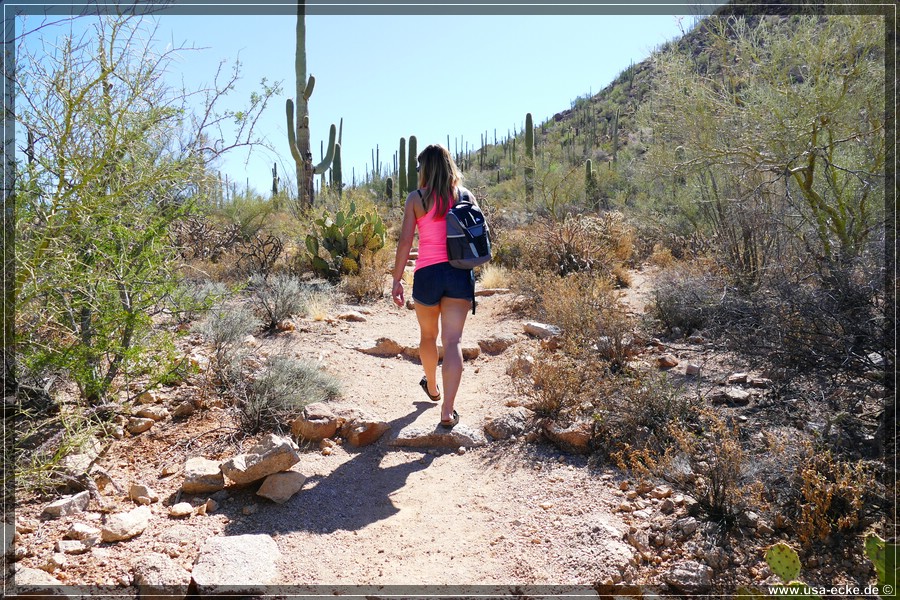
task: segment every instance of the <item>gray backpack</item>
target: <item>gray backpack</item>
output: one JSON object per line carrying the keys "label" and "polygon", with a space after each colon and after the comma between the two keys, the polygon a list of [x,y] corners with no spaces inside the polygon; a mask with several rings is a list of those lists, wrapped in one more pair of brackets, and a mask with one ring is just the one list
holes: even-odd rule
{"label": "gray backpack", "polygon": [[478,206],[470,200],[468,192],[460,187],[458,200],[449,210],[446,217],[448,258],[451,266],[461,269],[472,269],[491,260],[491,245],[488,226],[483,213]]}

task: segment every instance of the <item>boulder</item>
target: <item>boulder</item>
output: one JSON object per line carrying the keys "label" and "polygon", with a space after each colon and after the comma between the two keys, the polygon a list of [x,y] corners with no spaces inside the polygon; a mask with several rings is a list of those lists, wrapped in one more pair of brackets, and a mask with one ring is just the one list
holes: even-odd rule
{"label": "boulder", "polygon": [[43,512],[44,516],[56,518],[84,512],[87,508],[90,500],[90,494],[87,490],[77,494],[64,497],[44,507]]}
{"label": "boulder", "polygon": [[88,552],[92,546],[96,545],[100,538],[92,538],[83,540],[77,539],[65,540],[58,540],[55,545],[56,552],[64,554],[82,554]]}
{"label": "boulder", "polygon": [[186,418],[192,415],[196,410],[195,405],[190,401],[183,401],[176,406],[172,412],[172,418]]}
{"label": "boulder", "polygon": [[667,572],[663,574],[663,579],[669,586],[682,593],[693,595],[706,593],[711,589],[712,583],[712,570],[709,566],[693,561],[683,561],[676,564]]}
{"label": "boulder", "polygon": [[353,447],[361,447],[369,445],[377,441],[390,429],[390,425],[386,422],[373,420],[355,420],[345,424],[342,428],[342,434]]}
{"label": "boulder", "polygon": [[137,435],[151,429],[155,421],[149,418],[131,417],[126,424],[126,430],[133,435]]}
{"label": "boulder", "polygon": [[487,339],[479,341],[478,344],[481,350],[487,354],[494,355],[502,353],[517,342],[518,338],[512,334],[497,334]]}
{"label": "boulder", "polygon": [[751,400],[751,393],[739,388],[731,387],[724,390],[720,390],[711,396],[711,401],[716,404],[726,404],[730,406],[746,406]]}
{"label": "boulder", "polygon": [[142,483],[134,483],[129,489],[128,498],[140,504],[149,504],[159,500],[158,494],[148,486]]}
{"label": "boulder", "polygon": [[562,450],[576,454],[586,454],[590,452],[590,446],[593,435],[593,429],[591,423],[585,422],[580,422],[564,427],[552,422],[547,422],[544,427],[544,433],[551,442]]}
{"label": "boulder", "polygon": [[169,516],[177,518],[193,515],[193,506],[188,502],[180,502],[168,508],[170,509],[168,511]]}
{"label": "boulder", "polygon": [[291,423],[291,431],[293,435],[308,441],[318,442],[324,439],[331,438],[336,434],[341,422],[337,415],[324,403],[318,402],[307,405],[299,416]]}
{"label": "boulder", "polygon": [[493,438],[498,440],[502,440],[521,435],[525,432],[531,413],[532,412],[523,407],[516,407],[510,412],[486,422],[484,428],[485,432]]}
{"label": "boulder", "polygon": [[154,421],[161,421],[166,419],[169,415],[169,411],[164,406],[158,405],[150,405],[148,406],[144,406],[140,408],[134,413],[136,417],[150,419]]}
{"label": "boulder", "polygon": [[128,512],[122,513],[117,513],[109,515],[106,522],[101,529],[101,538],[103,542],[112,542],[121,541],[133,538],[143,532],[149,524],[149,521],[152,515],[148,506],[140,506]]}
{"label": "boulder", "polygon": [[194,457],[187,460],[185,464],[185,478],[181,488],[184,493],[189,494],[204,494],[221,490],[225,487],[224,476],[220,467],[220,463],[200,457]]}
{"label": "boulder", "polygon": [[88,524],[80,523],[73,523],[64,535],[64,539],[77,540],[99,539],[101,535],[101,530]]}
{"label": "boulder", "polygon": [[488,442],[481,432],[461,422],[452,429],[448,429],[438,426],[431,428],[425,428],[413,426],[403,429],[389,444],[390,446],[401,447],[430,448],[455,450],[461,447],[469,448],[484,445]]}
{"label": "boulder", "polygon": [[383,337],[355,349],[366,354],[377,356],[395,356],[404,352],[405,347],[395,341],[385,337]]}
{"label": "boulder", "polygon": [[237,485],[249,484],[272,474],[287,470],[299,461],[298,448],[291,439],[269,434],[247,453],[236,456],[224,462],[220,466],[223,474]]}
{"label": "boulder", "polygon": [[697,376],[700,374],[701,368],[700,366],[694,363],[689,363],[685,368],[685,375],[692,376]]}
{"label": "boulder", "polygon": [[536,322],[526,322],[523,327],[525,332],[540,339],[545,340],[561,335],[561,329],[555,326]]}
{"label": "boulder", "polygon": [[201,547],[191,575],[200,597],[228,594],[245,596],[265,594],[265,586],[277,583],[278,576],[277,561],[281,556],[277,544],[270,536],[262,534],[249,534],[245,535],[207,538]]}
{"label": "boulder", "polygon": [[293,471],[286,471],[288,472],[277,473],[267,477],[257,492],[257,495],[267,498],[281,505],[288,500],[295,494],[300,491],[307,478],[300,473]]}
{"label": "boulder", "polygon": [[14,596],[26,597],[30,600],[41,600],[51,598],[65,598],[69,597],[64,590],[62,582],[43,570],[26,567],[16,564],[14,568],[13,581],[8,583],[14,583]]}
{"label": "boulder", "polygon": [[140,600],[181,600],[187,596],[191,580],[191,574],[169,556],[155,552],[145,553],[139,553],[133,560],[131,564],[134,577],[134,584],[138,589]]}
{"label": "boulder", "polygon": [[668,353],[658,357],[656,361],[657,367],[661,369],[666,369],[674,367],[679,364],[678,359],[672,354]]}

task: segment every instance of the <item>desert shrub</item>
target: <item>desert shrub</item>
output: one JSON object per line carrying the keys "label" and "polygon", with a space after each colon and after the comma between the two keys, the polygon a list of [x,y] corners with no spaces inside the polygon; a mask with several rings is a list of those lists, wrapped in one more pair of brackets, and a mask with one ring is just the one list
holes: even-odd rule
{"label": "desert shrub", "polygon": [[375,252],[367,250],[363,252],[360,262],[360,267],[357,273],[344,276],[341,280],[341,287],[353,300],[362,301],[370,299],[383,298],[385,293],[385,276],[389,271],[393,256],[382,249]]}
{"label": "desert shrub", "polygon": [[797,516],[794,520],[796,533],[805,547],[823,541],[835,532],[854,533],[861,529],[861,519],[867,498],[876,489],[874,474],[860,462],[845,462],[836,457],[827,449],[816,448],[808,442],[796,470],[795,489],[799,490],[794,511]]}
{"label": "desert shrub", "polygon": [[213,367],[221,377],[230,379],[229,374],[235,370],[236,364],[240,359],[238,351],[243,340],[259,326],[259,321],[252,311],[242,306],[230,306],[223,303],[219,303],[211,308],[206,317],[195,329],[213,346]]}
{"label": "desert shrub", "polygon": [[279,236],[269,235],[255,234],[252,238],[241,243],[238,249],[237,267],[244,273],[259,273],[267,276],[275,266],[284,249],[284,244]]}
{"label": "desert shrub", "polygon": [[187,323],[195,320],[198,316],[211,308],[217,302],[225,298],[229,293],[228,287],[219,282],[185,280],[176,287],[170,294],[168,298],[172,313],[180,323]]}
{"label": "desert shrub", "polygon": [[639,457],[646,467],[648,460],[654,463],[674,442],[669,428],[695,422],[696,418],[691,401],[669,382],[664,373],[650,372],[630,372],[596,382],[593,405],[596,437],[595,446],[608,456],[615,457],[625,466],[636,467],[634,459]]}
{"label": "desert shrub", "polygon": [[664,473],[682,486],[693,491],[700,507],[710,519],[728,524],[734,523],[736,517],[758,504],[757,499],[761,491],[755,482],[752,466],[746,459],[737,425],[729,425],[724,418],[709,409],[700,411],[701,427],[687,428],[676,425],[670,428],[670,434],[675,442],[662,463]]}
{"label": "desert shrub", "polygon": [[668,330],[673,331],[677,328],[686,334],[694,330],[701,329],[710,323],[712,319],[720,313],[722,300],[725,290],[725,282],[715,271],[700,266],[679,263],[663,270],[655,277],[651,312]]}
{"label": "desert shrub", "polygon": [[297,277],[285,274],[278,274],[267,277],[260,274],[254,274],[250,279],[248,289],[266,328],[273,331],[278,324],[296,314],[303,312],[306,300],[306,294],[300,281]]}
{"label": "desert shrub", "polygon": [[620,305],[610,283],[586,273],[578,273],[563,277],[545,277],[538,291],[542,316],[549,322],[562,328],[564,348],[568,355],[586,358],[593,357],[607,361],[613,369],[619,369],[626,363],[633,343],[632,334],[632,322]]}
{"label": "desert shrub", "polygon": [[240,427],[246,433],[251,434],[271,430],[281,432],[292,418],[298,416],[303,407],[310,403],[327,401],[339,396],[340,388],[337,379],[321,370],[313,363],[282,357],[272,357],[249,383],[240,387],[236,408]]}
{"label": "desert shrub", "polygon": [[519,396],[523,399],[524,405],[538,415],[558,420],[565,420],[569,414],[578,412],[583,403],[590,379],[588,372],[584,365],[573,359],[560,354],[548,354],[540,357],[530,368],[524,368],[524,361],[515,361],[510,374]]}
{"label": "desert shrub", "polygon": [[825,273],[808,274],[800,278],[785,274],[773,279],[767,286],[740,296],[730,295],[724,304],[720,327],[729,333],[729,337],[748,352],[764,356],[779,363],[783,367],[798,371],[816,370],[820,375],[833,376],[841,372],[861,376],[873,369],[872,353],[885,353],[885,322],[884,297],[880,269],[872,265],[858,264],[835,265]]}

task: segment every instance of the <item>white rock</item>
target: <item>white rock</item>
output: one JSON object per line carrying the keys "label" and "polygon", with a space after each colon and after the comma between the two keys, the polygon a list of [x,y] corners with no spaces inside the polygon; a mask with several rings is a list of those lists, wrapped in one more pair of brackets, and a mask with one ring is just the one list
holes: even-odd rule
{"label": "white rock", "polygon": [[526,322],[524,325],[524,331],[529,334],[542,339],[548,339],[557,336],[561,334],[561,328],[552,325],[535,322]]}
{"label": "white rock", "polygon": [[170,517],[182,517],[191,515],[193,513],[193,509],[192,505],[188,502],[180,502],[170,507],[168,512]]}
{"label": "white rock", "polygon": [[297,446],[290,439],[269,434],[247,453],[236,456],[220,464],[221,472],[236,484],[240,485],[254,482],[271,474],[287,470],[300,460]]}
{"label": "white rock", "polygon": [[288,471],[269,475],[265,480],[257,492],[257,495],[267,498],[277,503],[281,504],[285,502],[302,489],[302,487],[307,478],[300,473],[293,471]]}
{"label": "white rock", "polygon": [[221,470],[219,462],[206,459],[202,457],[192,457],[185,462],[185,478],[181,488],[183,492],[189,494],[202,494],[219,491],[225,487],[225,483],[224,476]]}
{"label": "white rock", "polygon": [[191,574],[170,557],[159,553],[152,552],[147,554],[139,553],[132,562],[132,570],[134,574],[134,583],[138,588],[140,600],[181,600],[186,597],[191,580]]}
{"label": "white rock", "polygon": [[135,537],[144,531],[148,525],[152,514],[148,506],[140,506],[128,512],[109,515],[107,521],[102,528],[101,533],[101,539],[105,542],[112,542],[126,540]]}
{"label": "white rock", "polygon": [[130,434],[137,435],[147,431],[152,428],[152,427],[155,422],[153,419],[146,418],[132,417],[127,421],[126,428]]}
{"label": "white rock", "polygon": [[220,537],[209,537],[201,546],[197,560],[192,570],[191,575],[201,597],[213,596],[223,591],[233,595],[255,595],[265,593],[265,586],[276,583],[278,579],[277,561],[282,557],[276,543],[270,536],[258,534]]}
{"label": "white rock", "polygon": [[44,507],[43,513],[48,516],[53,517],[60,517],[80,513],[87,509],[90,499],[90,495],[88,491],[84,491],[72,496],[67,496]]}
{"label": "white rock", "polygon": [[128,495],[129,499],[137,501],[141,498],[145,498],[149,500],[150,503],[158,501],[160,496],[151,488],[145,484],[141,483],[136,483],[131,485]]}

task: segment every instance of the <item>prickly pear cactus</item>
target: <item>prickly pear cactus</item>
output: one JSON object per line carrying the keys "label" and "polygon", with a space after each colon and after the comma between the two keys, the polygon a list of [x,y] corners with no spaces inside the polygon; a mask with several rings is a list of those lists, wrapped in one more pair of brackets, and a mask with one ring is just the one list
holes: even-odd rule
{"label": "prickly pear cactus", "polygon": [[875,568],[881,598],[894,598],[897,591],[898,569],[897,554],[897,544],[890,544],[876,534],[870,532],[865,539],[865,551]]}
{"label": "prickly pear cactus", "polygon": [[784,543],[777,543],[770,547],[766,552],[765,559],[771,570],[785,582],[792,581],[798,577],[801,568],[799,557],[796,551],[788,545]]}
{"label": "prickly pear cactus", "polygon": [[[367,252],[373,254],[384,246],[386,235],[386,228],[380,216],[374,211],[357,215],[355,203],[351,203],[347,211],[339,210],[332,216],[326,210],[321,218],[314,221],[317,231],[307,236],[305,243],[312,267],[319,275],[334,279],[347,274],[356,274],[361,267],[363,259]],[[323,251],[327,253],[330,261],[323,256]]]}

